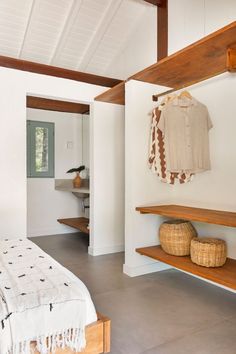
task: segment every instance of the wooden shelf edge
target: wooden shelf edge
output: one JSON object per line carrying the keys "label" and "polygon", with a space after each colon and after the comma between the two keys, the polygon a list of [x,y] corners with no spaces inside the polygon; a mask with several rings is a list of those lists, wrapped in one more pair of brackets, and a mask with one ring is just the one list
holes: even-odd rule
{"label": "wooden shelf edge", "polygon": [[108,90],[101,94],[95,97],[95,101],[99,101],[101,102],[117,104],[121,105],[125,105],[125,82],[127,81],[124,81],[122,82]]}
{"label": "wooden shelf edge", "polygon": [[236,48],[236,20],[228,25],[206,36],[184,48],[168,56],[139,72],[129,77],[127,81],[132,80],[136,80],[168,87],[175,90],[190,86],[228,71],[234,72],[235,69],[232,70],[232,66],[227,66],[227,50],[230,48]]}
{"label": "wooden shelf edge", "polygon": [[174,267],[175,268],[188,273],[199,277],[203,279],[208,280],[232,290],[236,291],[236,276],[235,278],[236,270],[236,260],[228,258],[224,266],[215,268],[208,268],[196,265],[197,264],[192,263],[190,257],[182,257],[172,256],[164,252],[161,248],[161,246],[150,246],[152,247],[138,248],[137,247],[136,252],[142,255],[146,256]]}
{"label": "wooden shelf edge", "polygon": [[57,221],[62,224],[66,225],[79,230],[84,233],[89,234],[89,230],[87,227],[89,223],[89,219],[84,217],[80,217],[76,218],[72,218],[58,219]]}
{"label": "wooden shelf edge", "polygon": [[193,85],[223,73],[227,71],[232,72],[236,72],[236,20],[228,25],[206,36],[173,54],[162,59],[156,63],[133,75],[127,79],[96,97],[94,101],[98,101],[123,105],[125,104],[125,82],[131,80],[141,81],[171,88],[165,94],[169,91],[176,90]]}
{"label": "wooden shelf edge", "polygon": [[142,214],[150,214],[163,216],[173,218],[178,218],[197,222],[201,222],[219,225],[230,227],[236,227],[236,212],[223,211],[219,210],[208,209],[191,207],[179,205],[158,205],[156,206],[146,206],[136,207],[136,211],[138,211]]}
{"label": "wooden shelf edge", "polygon": [[[233,22],[213,32],[193,43],[166,57],[144,69],[136,73],[128,78],[127,81],[130,80],[142,80],[141,78],[146,71],[150,71],[154,70],[159,66],[165,63],[167,63],[171,61],[182,54],[184,54],[189,51],[196,47],[200,46],[211,40],[211,39],[220,35],[232,29],[236,28],[236,21],[233,21]],[[236,39],[234,43],[232,43],[235,47],[236,45]]]}

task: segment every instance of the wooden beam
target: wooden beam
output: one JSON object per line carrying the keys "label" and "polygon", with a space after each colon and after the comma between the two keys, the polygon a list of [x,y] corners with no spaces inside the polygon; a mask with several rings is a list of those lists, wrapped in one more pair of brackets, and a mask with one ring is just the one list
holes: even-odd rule
{"label": "wooden beam", "polygon": [[157,6],[157,61],[158,61],[168,56],[168,0],[144,0],[144,1],[154,5]]}
{"label": "wooden beam", "polygon": [[236,72],[236,49],[230,48],[229,48],[227,52],[227,70],[230,72]]}
{"label": "wooden beam", "polygon": [[144,1],[154,5],[157,6],[162,6],[163,0],[144,0]]}
{"label": "wooden beam", "polygon": [[54,66],[47,65],[9,57],[4,56],[0,56],[0,67],[4,67],[14,69],[30,72],[46,75],[77,81],[83,82],[96,85],[108,87],[112,87],[120,83],[121,80],[110,78],[82,72],[66,69]]}
{"label": "wooden beam", "polygon": [[158,61],[168,56],[168,0],[162,0],[162,4],[157,9],[157,61]]}
{"label": "wooden beam", "polygon": [[40,97],[31,96],[27,96],[26,104],[27,108],[39,109],[53,111],[82,114],[89,114],[89,109],[90,109],[89,105],[72,102],[58,100],[52,99],[48,99]]}

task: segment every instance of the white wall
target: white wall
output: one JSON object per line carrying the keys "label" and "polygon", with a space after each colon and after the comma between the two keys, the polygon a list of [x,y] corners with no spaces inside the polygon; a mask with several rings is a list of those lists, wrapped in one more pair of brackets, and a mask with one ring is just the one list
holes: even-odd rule
{"label": "white wall", "polygon": [[96,255],[108,253],[119,252],[124,250],[124,120],[124,106],[105,103],[95,101],[92,108],[93,113],[90,120],[91,141],[90,145],[91,165],[91,173],[90,188],[91,192],[90,199],[90,227],[93,237],[90,243],[89,254]]}
{"label": "white wall", "polygon": [[149,215],[141,215],[134,209],[138,206],[145,205],[154,205],[158,203],[170,203],[173,191],[173,187],[159,182],[158,178],[148,169],[148,149],[151,118],[150,112],[155,105],[152,101],[152,95],[165,90],[166,88],[132,80],[126,83],[125,131],[125,224],[125,257],[124,272],[130,276],[140,275],[166,268],[161,263],[153,261],[149,258],[138,255],[134,250],[138,247],[142,247],[157,244],[157,230],[161,220],[157,216]]}
{"label": "white wall", "polygon": [[81,133],[82,143],[82,158],[81,163],[87,167],[85,168],[89,168],[90,166],[90,116],[88,115],[82,115],[82,121],[81,119],[82,127],[82,128],[80,132]]}
{"label": "white wall", "polygon": [[201,38],[234,21],[236,17],[236,0],[224,0],[224,2],[212,0],[169,0],[169,10],[168,17],[169,15],[168,42],[169,40],[168,47],[169,55],[196,41]]}
{"label": "white wall", "polygon": [[157,61],[157,11],[156,6],[149,5],[146,9],[143,16],[141,18],[131,36],[125,46],[119,54],[112,62],[108,68],[105,74],[112,77],[116,77],[120,79],[126,79],[132,75]]}
{"label": "white wall", "polygon": [[[198,175],[192,183],[185,186],[176,186],[175,189],[174,201],[181,204],[202,206],[208,208],[235,211],[236,209],[235,195],[236,189],[234,181],[236,174],[235,137],[234,139],[236,104],[235,99],[236,79],[235,75],[229,74],[222,75],[192,87],[191,92],[195,97],[206,104],[209,110],[214,126],[210,134],[212,170],[203,174]],[[236,14],[236,2],[233,0],[225,0],[223,4],[221,1],[207,0],[193,1],[183,0],[169,0],[169,54],[184,47],[234,21]],[[233,258],[236,258],[236,248],[235,229],[199,223],[195,223],[196,227],[202,235],[217,236],[226,239],[228,246],[228,255]]]}
{"label": "white wall", "polygon": [[[162,268],[160,263],[154,263],[151,259],[138,255],[135,251],[136,247],[158,244],[157,235],[158,224],[163,221],[162,217],[150,215],[141,215],[133,210],[139,205],[159,204],[169,202],[213,209],[236,211],[235,197],[236,189],[235,185],[236,169],[235,144],[234,134],[236,126],[235,118],[236,112],[235,92],[236,84],[236,79],[235,75],[227,73],[194,86],[190,91],[195,97],[207,105],[214,125],[210,133],[210,143],[212,167],[211,171],[200,174],[189,184],[170,186],[159,181],[148,168],[147,164],[150,121],[148,114],[153,105],[151,98],[152,94],[160,92],[160,87],[132,81],[126,84],[126,116],[125,120],[126,138],[126,193],[125,232],[126,252],[124,272],[132,276],[154,271]],[[232,22],[236,12],[236,1],[227,0],[223,3],[208,0],[204,1],[190,0],[169,0],[169,53],[178,50],[200,38],[204,35]],[[207,224],[195,223],[200,235],[210,235],[224,238],[228,244],[228,255],[236,260],[236,246],[235,229]]]}
{"label": "white wall", "polygon": [[[57,219],[64,218],[74,217],[83,215],[82,205],[80,200],[71,193],[55,190],[55,179],[72,179],[75,175],[65,174],[68,169],[81,165],[83,160],[82,151],[83,153],[82,143],[84,143],[84,151],[89,142],[87,129],[83,137],[83,125],[87,127],[86,123],[82,125],[82,115],[76,114],[34,109],[27,109],[27,119],[37,121],[53,122],[55,125],[55,178],[28,178],[27,183],[27,235],[30,237],[64,233],[69,232],[73,232],[73,229],[65,226],[57,222]],[[72,142],[72,148],[68,149],[67,142]],[[87,121],[89,120],[89,116],[86,115]]]}
{"label": "white wall", "polygon": [[[200,101],[207,105],[213,124],[213,128],[210,133],[211,171],[196,175],[192,182],[185,185],[176,185],[174,189],[174,197],[173,201],[179,204],[222,210],[236,211],[236,199],[235,201],[236,189],[235,181],[236,179],[236,164],[235,143],[236,119],[235,121],[236,109],[235,93],[236,87],[236,76],[231,74],[227,73],[191,88],[191,94]],[[202,223],[195,223],[197,229],[202,236],[207,235],[219,237],[225,239],[228,245],[228,255],[236,260],[236,229],[232,228],[210,225]]]}
{"label": "white wall", "polygon": [[0,179],[0,184],[2,189],[0,201],[0,213],[1,217],[0,228],[0,235],[4,237],[13,237],[26,236],[26,227],[27,223],[26,218],[27,214],[26,209],[26,196],[27,198],[26,187],[26,95],[29,94],[55,97],[67,100],[71,100],[83,102],[92,102],[95,96],[103,92],[106,88],[65,79],[30,73],[4,68],[0,68],[0,80],[2,84],[0,88],[0,105],[1,109],[0,126],[0,164],[1,168]]}

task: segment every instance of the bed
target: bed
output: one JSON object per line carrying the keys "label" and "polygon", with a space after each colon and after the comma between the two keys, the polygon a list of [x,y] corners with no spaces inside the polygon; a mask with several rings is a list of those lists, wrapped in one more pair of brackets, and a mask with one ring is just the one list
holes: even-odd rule
{"label": "bed", "polygon": [[0,241],[0,354],[28,354],[32,352],[39,354],[55,353],[60,354],[82,353],[91,354],[108,353],[110,349],[110,320],[101,314],[97,314],[89,293],[82,281],[34,244],[26,239],[6,239]]}

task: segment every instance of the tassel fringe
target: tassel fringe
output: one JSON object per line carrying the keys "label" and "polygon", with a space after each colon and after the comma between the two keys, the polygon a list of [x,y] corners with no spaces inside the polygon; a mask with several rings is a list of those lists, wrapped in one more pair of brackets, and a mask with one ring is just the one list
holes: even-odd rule
{"label": "tassel fringe", "polygon": [[55,354],[57,349],[63,349],[68,348],[75,352],[79,352],[83,350],[86,346],[85,333],[85,329],[74,328],[76,329],[69,329],[47,336],[39,336],[35,341],[36,343],[35,349],[32,349],[31,346],[31,341],[25,341],[13,346],[6,354],[32,354],[37,350],[41,354]]}

